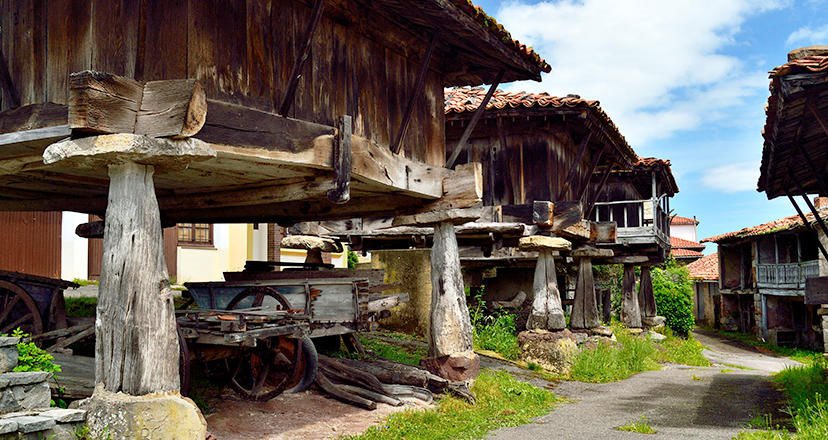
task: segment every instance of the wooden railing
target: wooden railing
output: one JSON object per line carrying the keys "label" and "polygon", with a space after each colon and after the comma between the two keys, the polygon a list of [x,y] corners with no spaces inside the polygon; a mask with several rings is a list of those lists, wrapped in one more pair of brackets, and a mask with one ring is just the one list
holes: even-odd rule
{"label": "wooden railing", "polygon": [[669,243],[669,217],[665,211],[660,199],[653,199],[626,201],[596,202],[593,209],[592,220],[597,221],[615,221],[617,224],[618,238],[633,237],[655,236],[665,243]]}
{"label": "wooden railing", "polygon": [[804,289],[806,279],[819,276],[819,267],[818,260],[796,263],[774,264],[757,264],[757,287],[773,288]]}

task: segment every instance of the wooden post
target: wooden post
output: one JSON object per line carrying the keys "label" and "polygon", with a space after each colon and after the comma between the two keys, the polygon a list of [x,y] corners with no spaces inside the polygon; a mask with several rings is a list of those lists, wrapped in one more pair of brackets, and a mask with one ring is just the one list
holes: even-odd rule
{"label": "wooden post", "polygon": [[133,396],[156,392],[179,391],[178,359],[179,347],[175,321],[173,301],[163,251],[163,235],[153,181],[154,167],[127,162],[109,166],[110,185],[108,206],[106,211],[100,291],[96,324],[96,381],[112,392],[122,391]]}
{"label": "wooden post", "polygon": [[571,248],[571,243],[561,238],[544,236],[521,237],[518,248],[523,251],[538,251],[538,257],[534,275],[533,286],[534,298],[531,313],[527,322],[527,329],[560,330],[566,328],[566,323],[557,282],[557,277],[554,259],[554,252]]}
{"label": "wooden post", "polygon": [[640,304],[642,315],[642,317],[646,322],[647,318],[654,318],[657,314],[657,309],[655,301],[651,273],[651,266],[647,265],[642,265],[641,268],[639,293],[641,304]]}
{"label": "wooden post", "polygon": [[603,322],[607,324],[611,322],[612,313],[611,294],[612,292],[610,288],[605,288],[602,292],[602,314]]}
{"label": "wooden post", "polygon": [[472,340],[472,329],[469,312],[466,304],[463,280],[460,268],[459,252],[453,222],[445,221],[434,225],[433,245],[431,252],[431,273],[432,287],[431,318],[429,336],[429,358],[423,361],[426,367],[434,373],[451,380],[466,380],[475,376],[479,370],[479,359],[473,351]]}
{"label": "wooden post", "polygon": [[641,319],[641,314],[638,302],[638,296],[635,291],[635,278],[634,265],[628,263],[624,265],[622,289],[622,299],[621,320],[623,324],[630,328],[641,328],[642,324]]}
{"label": "wooden post", "polygon": [[571,328],[594,328],[599,326],[598,309],[596,303],[596,298],[591,258],[585,257],[579,259],[577,281],[573,306],[570,323]]}

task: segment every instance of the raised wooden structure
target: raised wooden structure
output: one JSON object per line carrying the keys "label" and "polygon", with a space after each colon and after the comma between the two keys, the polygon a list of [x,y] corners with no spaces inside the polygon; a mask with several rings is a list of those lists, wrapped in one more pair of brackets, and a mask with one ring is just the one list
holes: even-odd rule
{"label": "raised wooden structure", "polygon": [[[177,390],[177,345],[161,239],[161,226],[184,222],[275,222],[289,225],[297,221],[430,212],[441,223],[451,223],[455,213],[480,204],[479,195],[451,182],[478,181],[479,168],[445,169],[443,87],[538,78],[550,67],[467,0],[398,1],[327,0],[301,1],[96,1],[4,2],[0,8],[2,76],[0,90],[0,210],[70,210],[99,215],[105,220],[96,368],[96,398],[107,403],[120,391],[138,394]],[[199,423],[188,409],[165,423]],[[105,417],[91,423],[95,436],[111,421]],[[192,428],[194,438],[204,438],[203,427]],[[130,436],[115,429],[113,436]]]}

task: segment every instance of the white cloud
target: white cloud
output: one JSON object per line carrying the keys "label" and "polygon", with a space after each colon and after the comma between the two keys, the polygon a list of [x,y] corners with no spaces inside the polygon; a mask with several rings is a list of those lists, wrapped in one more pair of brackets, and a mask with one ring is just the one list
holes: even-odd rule
{"label": "white cloud", "polygon": [[522,83],[506,87],[559,94],[575,93],[587,98],[599,100],[630,142],[637,147],[650,141],[667,138],[679,131],[697,128],[708,122],[732,122],[728,111],[743,106],[748,98],[754,98],[750,105],[757,107],[753,115],[760,111],[755,98],[767,94],[767,69],[722,52],[735,43],[742,24],[752,15],[782,7],[784,3],[768,0],[728,0],[711,3],[694,0],[580,0],[546,1],[532,4],[522,0],[502,4],[497,16],[515,37],[531,45],[551,63],[553,70],[541,83]]}
{"label": "white cloud", "polygon": [[724,165],[710,169],[703,174],[701,180],[704,185],[712,189],[727,193],[732,193],[746,191],[755,191],[759,175],[759,167],[757,163],[752,162],[737,163]]}
{"label": "white cloud", "polygon": [[823,25],[825,26],[813,28],[808,26],[799,28],[790,34],[786,41],[786,45],[790,47],[797,46],[803,46],[821,44],[828,44],[828,25]]}

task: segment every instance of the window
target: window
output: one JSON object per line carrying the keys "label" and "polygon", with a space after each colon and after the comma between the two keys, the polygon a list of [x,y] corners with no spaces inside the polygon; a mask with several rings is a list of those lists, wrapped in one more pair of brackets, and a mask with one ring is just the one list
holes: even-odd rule
{"label": "window", "polygon": [[179,223],[177,226],[178,245],[204,246],[213,246],[213,225],[204,223]]}

